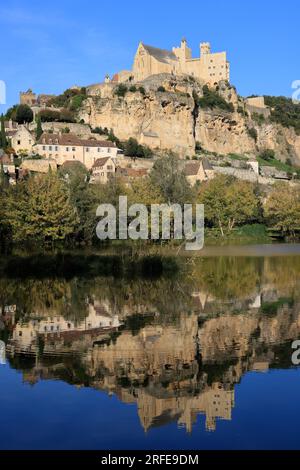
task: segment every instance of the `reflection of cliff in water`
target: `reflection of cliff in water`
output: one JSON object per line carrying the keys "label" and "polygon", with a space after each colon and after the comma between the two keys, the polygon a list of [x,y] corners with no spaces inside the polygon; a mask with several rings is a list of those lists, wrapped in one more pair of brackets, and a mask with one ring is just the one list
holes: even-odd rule
{"label": "reflection of cliff in water", "polygon": [[76,281],[76,290],[73,282],[55,286],[52,293],[50,284],[44,287],[47,292],[44,305],[41,285],[37,298],[24,303],[17,297],[12,302],[13,286],[6,283],[6,293],[1,290],[2,317],[7,337],[7,353],[11,366],[23,371],[24,380],[32,384],[40,380],[59,379],[79,387],[85,386],[115,394],[125,403],[136,403],[141,423],[145,430],[175,421],[190,432],[199,414],[206,414],[206,429],[214,431],[217,419],[231,420],[234,404],[234,387],[247,371],[267,372],[269,368],[291,368],[291,341],[300,337],[299,259],[207,259],[190,265],[182,278],[170,281],[126,283],[106,280]]}

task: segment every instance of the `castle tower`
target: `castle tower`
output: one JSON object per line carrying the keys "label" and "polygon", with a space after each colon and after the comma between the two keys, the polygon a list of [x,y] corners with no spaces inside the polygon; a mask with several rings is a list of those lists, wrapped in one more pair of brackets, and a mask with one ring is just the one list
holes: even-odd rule
{"label": "castle tower", "polygon": [[206,55],[211,53],[211,46],[209,42],[204,42],[206,43],[200,43],[200,52],[201,56]]}
{"label": "castle tower", "polygon": [[177,57],[180,61],[181,63],[185,63],[186,60],[190,60],[192,56],[192,52],[190,48],[188,47],[186,38],[183,38],[181,41],[181,46],[177,48],[173,48],[173,52]]}

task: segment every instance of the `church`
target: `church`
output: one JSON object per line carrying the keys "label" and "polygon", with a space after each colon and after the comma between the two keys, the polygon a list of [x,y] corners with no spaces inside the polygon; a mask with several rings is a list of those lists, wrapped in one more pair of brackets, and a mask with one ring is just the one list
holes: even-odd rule
{"label": "church", "polygon": [[170,51],[146,45],[141,42],[138,47],[135,57],[132,71],[123,71],[118,74],[118,82],[128,81],[129,77],[133,78],[135,82],[140,82],[153,75],[165,73],[177,75],[182,75],[184,74],[192,76],[207,83],[213,84],[223,80],[230,81],[230,66],[228,61],[226,52],[212,53],[210,43],[200,43],[200,58],[192,58],[192,50],[188,46],[186,39],[183,37],[180,47],[175,47]]}

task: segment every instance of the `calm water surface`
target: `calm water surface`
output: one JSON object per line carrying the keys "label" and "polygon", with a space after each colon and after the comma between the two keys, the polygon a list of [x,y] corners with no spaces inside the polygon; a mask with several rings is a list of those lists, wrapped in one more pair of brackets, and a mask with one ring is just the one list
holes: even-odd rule
{"label": "calm water surface", "polygon": [[300,415],[300,371],[292,362],[292,342],[300,338],[300,252],[298,244],[272,253],[260,247],[246,249],[245,253],[229,252],[230,256],[211,256],[183,261],[183,271],[175,277],[152,280],[111,278],[35,279],[0,278],[0,449],[300,449],[298,426]]}

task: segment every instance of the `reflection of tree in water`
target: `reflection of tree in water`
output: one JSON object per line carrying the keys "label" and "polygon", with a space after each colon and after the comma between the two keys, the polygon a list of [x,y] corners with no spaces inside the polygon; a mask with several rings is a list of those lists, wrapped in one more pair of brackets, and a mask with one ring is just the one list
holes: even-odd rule
{"label": "reflection of tree in water", "polygon": [[262,284],[270,284],[285,296],[291,296],[295,299],[299,299],[300,293],[299,285],[300,283],[300,257],[291,256],[291,257],[266,258],[264,261],[264,269],[262,279]]}
{"label": "reflection of tree in water", "polygon": [[[122,401],[130,403],[136,402],[142,425],[147,429],[155,423],[163,424],[173,417],[190,429],[193,418],[199,413],[206,413],[208,420],[208,428],[213,431],[215,418],[231,419],[231,410],[234,405],[233,388],[248,370],[266,371],[273,367],[290,367],[291,339],[299,336],[299,303],[296,299],[300,267],[299,260],[291,258],[258,259],[248,258],[215,258],[196,261],[174,279],[161,278],[157,280],[104,278],[43,281],[24,281],[20,290],[20,284],[10,280],[0,281],[0,300],[2,304],[8,303],[17,304],[22,315],[40,311],[78,320],[86,315],[88,304],[104,304],[108,311],[121,317],[123,325],[116,331],[97,336],[77,336],[69,340],[72,357],[65,354],[65,342],[56,342],[56,357],[47,356],[43,347],[48,343],[38,342],[37,359],[16,354],[9,357],[11,366],[23,371],[24,380],[33,384],[39,380],[57,378],[71,384],[87,386],[117,394]],[[210,294],[206,307],[199,311],[193,303],[193,294],[204,291]],[[216,300],[219,305],[224,303],[224,314],[215,315]],[[253,298],[259,292],[261,299],[261,305],[253,307]],[[229,305],[228,300],[232,300],[234,306]]]}
{"label": "reflection of tree in water", "polygon": [[219,300],[242,299],[249,297],[255,293],[260,283],[263,266],[263,258],[217,257],[215,258],[205,258],[196,260],[192,270],[189,274],[191,280],[194,284],[196,290],[204,290]]}
{"label": "reflection of tree in water", "polygon": [[61,280],[25,280],[20,283],[14,280],[0,280],[0,298],[2,304],[11,305],[16,305],[18,314],[23,317],[33,313],[51,316],[57,316],[61,315],[65,318],[71,318],[78,321],[84,319],[87,313],[87,306],[85,300],[85,295],[77,281],[73,281],[69,282]]}

